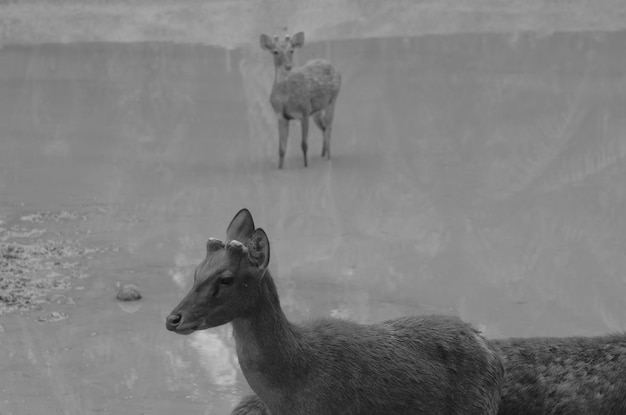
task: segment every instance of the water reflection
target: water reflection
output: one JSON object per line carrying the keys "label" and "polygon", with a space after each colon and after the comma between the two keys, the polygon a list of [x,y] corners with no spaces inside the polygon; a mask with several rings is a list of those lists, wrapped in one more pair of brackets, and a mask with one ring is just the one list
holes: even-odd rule
{"label": "water reflection", "polygon": [[232,386],[236,384],[238,363],[236,357],[232,352],[233,346],[233,342],[227,342],[222,339],[231,337],[231,333],[230,326],[209,331],[204,331],[199,333],[190,340],[191,346],[198,350],[200,357],[200,363],[209,376],[211,383],[223,386]]}
{"label": "water reflection", "polygon": [[[285,171],[276,170],[278,143],[274,116],[267,100],[272,80],[271,58],[253,48],[228,53],[215,47],[164,44],[108,45],[95,44],[6,47],[0,53],[0,198],[4,203],[32,208],[80,203],[98,207],[100,213],[81,224],[92,232],[92,243],[118,245],[121,251],[88,264],[95,269],[64,322],[40,326],[23,317],[11,317],[2,325],[15,336],[1,336],[11,379],[0,376],[0,388],[18,401],[0,403],[0,413],[15,413],[25,402],[23,390],[38,390],[47,395],[24,407],[37,414],[43,400],[66,413],[108,412],[113,413],[225,413],[248,388],[239,371],[228,326],[184,337],[165,332],[163,319],[188,290],[208,236],[222,238],[232,214],[245,205],[268,233],[272,246],[272,268],[286,313],[295,321],[325,314],[369,322],[408,313],[452,312],[480,326],[491,336],[595,334],[624,329],[625,260],[620,248],[626,244],[625,200],[626,56],[618,53],[626,39],[624,32],[603,34],[507,35],[460,35],[342,41],[307,45],[298,56],[301,63],[313,56],[328,56],[342,72],[344,80],[333,135],[333,161],[320,159],[321,136],[312,130],[310,168],[302,169],[298,134],[291,134]],[[135,281],[145,292],[141,305],[131,313],[114,306],[114,283]]]}

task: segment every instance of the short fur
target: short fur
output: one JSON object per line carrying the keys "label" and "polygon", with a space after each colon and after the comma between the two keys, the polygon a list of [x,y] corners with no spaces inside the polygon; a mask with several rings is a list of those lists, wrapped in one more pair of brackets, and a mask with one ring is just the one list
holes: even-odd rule
{"label": "short fur", "polygon": [[338,319],[321,319],[301,324],[290,323],[282,311],[274,281],[267,268],[269,261],[269,241],[262,229],[255,229],[250,213],[243,209],[235,217],[227,230],[227,241],[222,249],[214,240],[208,244],[207,257],[197,268],[193,288],[167,318],[166,325],[169,330],[184,334],[231,322],[241,369],[249,384],[258,397],[246,397],[235,409],[232,414],[313,415],[403,415],[493,415],[497,413],[504,373],[501,360],[493,347],[469,325],[454,317],[437,315],[405,317],[374,324],[365,325]]}
{"label": "short fur", "polygon": [[232,415],[271,415],[265,404],[255,395],[250,395],[243,398],[230,414]]}
{"label": "short fur", "polygon": [[309,116],[313,116],[314,122],[322,131],[324,139],[322,153],[322,157],[326,156],[330,160],[330,140],[336,100],[341,87],[341,75],[329,62],[323,59],[316,59],[308,61],[304,66],[297,68],[292,68],[292,59],[294,50],[304,45],[304,33],[300,32],[291,37],[287,36],[284,40],[272,39],[263,33],[260,37],[260,47],[273,53],[275,69],[275,78],[270,97],[270,102],[277,116],[279,132],[279,169],[283,166],[289,132],[289,121],[293,119],[299,119],[301,123],[302,139],[301,147],[303,152],[304,166],[307,167],[308,129]]}
{"label": "short fur", "polygon": [[492,341],[503,357],[505,366],[505,381],[498,415],[626,415],[626,334],[596,337],[542,338],[515,338]]}

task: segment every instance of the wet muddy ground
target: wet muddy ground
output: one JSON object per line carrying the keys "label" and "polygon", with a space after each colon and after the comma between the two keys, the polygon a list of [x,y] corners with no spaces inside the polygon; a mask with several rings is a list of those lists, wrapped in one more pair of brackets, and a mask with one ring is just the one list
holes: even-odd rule
{"label": "wet muddy ground", "polygon": [[[297,123],[292,126],[284,171],[278,171],[278,144],[275,121],[267,99],[273,76],[270,56],[253,47],[227,51],[218,47],[162,43],[5,46],[0,52],[0,395],[0,414],[225,414],[248,389],[238,366],[228,326],[183,337],[165,331],[164,318],[190,287],[193,268],[202,258],[207,237],[222,237],[235,211],[247,206],[272,241],[272,268],[287,316],[295,320],[331,315],[367,322],[410,313],[444,312],[458,315],[478,326],[490,337],[541,335],[593,335],[624,329],[626,210],[626,55],[622,53],[626,32],[467,34],[314,42],[298,52],[300,62],[319,55],[331,59],[343,74],[343,88],[338,101],[330,162],[320,158],[320,132],[311,127],[309,168],[303,169]],[[136,302],[118,302],[115,297],[119,286],[135,283],[144,297]]]}

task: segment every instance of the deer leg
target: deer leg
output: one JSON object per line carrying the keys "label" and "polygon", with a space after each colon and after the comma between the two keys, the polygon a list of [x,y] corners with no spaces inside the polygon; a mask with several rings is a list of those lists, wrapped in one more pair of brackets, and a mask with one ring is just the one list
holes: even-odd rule
{"label": "deer leg", "polygon": [[279,169],[283,169],[284,158],[286,150],[287,143],[289,132],[289,121],[284,118],[280,117],[278,118],[279,140]]}
{"label": "deer leg", "polygon": [[[315,123],[320,129],[324,137],[326,133],[325,132],[326,128],[322,117],[324,112],[320,111],[313,115],[313,120],[314,118]],[[322,153],[321,155],[323,158],[327,151],[325,142],[325,140],[322,149]]]}
{"label": "deer leg", "polygon": [[329,161],[331,157],[330,150],[330,142],[332,127],[334,116],[335,99],[324,109],[323,125],[324,123],[325,128],[323,132],[324,138],[322,156],[326,155]]}
{"label": "deer leg", "polygon": [[326,129],[325,128],[324,122],[322,118],[323,113],[321,110],[313,115],[313,120],[314,118],[315,123],[320,129],[322,132]]}
{"label": "deer leg", "polygon": [[308,165],[307,161],[308,139],[308,127],[309,119],[308,115],[303,115],[301,120],[302,140],[301,146],[303,154],[304,160],[304,166],[307,167]]}

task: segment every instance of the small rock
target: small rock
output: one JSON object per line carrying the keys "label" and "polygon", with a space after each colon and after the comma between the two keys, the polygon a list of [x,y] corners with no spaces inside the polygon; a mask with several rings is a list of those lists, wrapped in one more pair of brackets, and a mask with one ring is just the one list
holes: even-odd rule
{"label": "small rock", "polygon": [[133,284],[124,284],[119,290],[117,294],[116,298],[121,301],[135,301],[140,299],[143,297],[139,291],[137,286]]}
{"label": "small rock", "polygon": [[47,323],[60,321],[64,320],[68,318],[68,316],[66,313],[58,312],[53,312],[50,315],[46,316],[41,316],[37,318],[38,321],[42,323]]}

